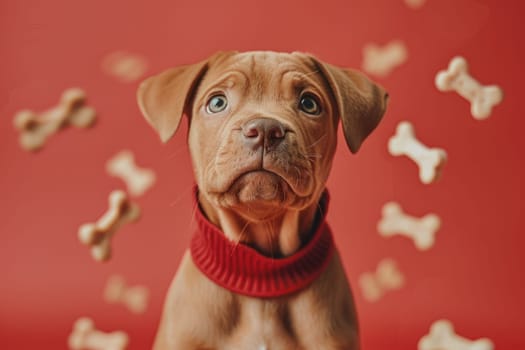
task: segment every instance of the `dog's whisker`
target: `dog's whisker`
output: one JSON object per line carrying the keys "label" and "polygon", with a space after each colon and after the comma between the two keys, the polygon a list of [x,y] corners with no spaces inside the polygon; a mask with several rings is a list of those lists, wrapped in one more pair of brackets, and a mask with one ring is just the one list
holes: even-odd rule
{"label": "dog's whisker", "polygon": [[195,224],[196,220],[196,215],[198,208],[199,204],[196,202],[195,202],[192,207],[192,209],[189,222],[188,223],[188,230],[191,230],[192,226]]}
{"label": "dog's whisker", "polygon": [[188,148],[187,146],[182,146],[178,148],[171,153],[166,156],[166,160],[172,160],[178,156],[183,152],[187,152]]}
{"label": "dog's whisker", "polygon": [[305,154],[306,159],[312,158],[317,159],[322,158],[323,156],[317,153],[309,153]]}
{"label": "dog's whisker", "polygon": [[270,256],[273,260],[275,258],[274,255],[274,246],[272,238],[272,232],[273,230],[271,226],[271,223],[265,223],[266,231],[266,235],[265,235],[268,242],[270,252]]}
{"label": "dog's whisker", "polygon": [[246,230],[249,225],[249,224],[247,221],[244,226],[241,230],[238,238],[235,242],[233,249],[231,250],[230,257],[233,256],[234,253],[238,245],[241,244],[242,239],[246,232]]}
{"label": "dog's whisker", "polygon": [[317,143],[319,143],[321,140],[327,136],[327,133],[324,133],[324,134],[311,144],[308,147],[307,145],[307,149],[314,147]]}
{"label": "dog's whisker", "polygon": [[321,206],[321,202],[320,200],[317,204],[317,208],[318,210],[319,216],[323,217],[325,216],[325,212],[324,212],[322,204]]}
{"label": "dog's whisker", "polygon": [[197,200],[196,200],[193,205],[191,214],[190,225],[191,226],[195,220],[196,215],[198,210],[199,210],[199,204]]}
{"label": "dog's whisker", "polygon": [[193,191],[193,186],[187,186],[189,187],[185,187],[182,191],[180,191],[178,196],[171,202],[169,204],[170,207],[172,207],[178,204],[181,200],[185,199],[186,196]]}
{"label": "dog's whisker", "polygon": [[295,184],[296,188],[300,185],[299,184],[301,176],[301,170],[298,166],[294,166],[294,170],[295,170],[297,174],[298,175],[294,177],[295,180]]}

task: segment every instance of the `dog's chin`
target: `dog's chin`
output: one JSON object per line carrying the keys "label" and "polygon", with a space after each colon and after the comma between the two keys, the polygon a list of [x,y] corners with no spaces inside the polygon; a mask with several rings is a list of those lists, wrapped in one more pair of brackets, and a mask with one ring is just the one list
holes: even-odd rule
{"label": "dog's chin", "polygon": [[274,173],[267,171],[261,170],[259,171],[253,171],[240,175],[233,183],[229,191],[235,193],[239,202],[251,206],[256,205],[269,206],[278,205],[284,203],[290,191],[289,187],[284,179]]}
{"label": "dog's chin", "polygon": [[219,201],[221,206],[234,209],[239,213],[249,219],[258,220],[267,218],[281,213],[287,209],[296,205],[298,198],[284,178],[272,172],[264,170],[257,171],[252,171],[242,174],[236,178],[228,190],[220,195]]}

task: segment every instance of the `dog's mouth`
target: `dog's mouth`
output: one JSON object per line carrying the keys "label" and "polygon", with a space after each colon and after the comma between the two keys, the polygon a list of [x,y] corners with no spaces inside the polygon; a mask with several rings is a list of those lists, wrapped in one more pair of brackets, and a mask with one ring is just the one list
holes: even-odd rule
{"label": "dog's mouth", "polygon": [[229,179],[221,191],[213,193],[215,198],[220,206],[227,207],[235,207],[244,206],[253,211],[262,211],[270,209],[281,209],[285,207],[302,207],[309,197],[310,191],[310,182],[299,176],[307,176],[306,169],[298,175],[293,176],[283,170],[261,167],[240,169],[237,173],[231,173]]}
{"label": "dog's mouth", "polygon": [[263,218],[274,215],[280,212],[284,209],[294,206],[298,199],[296,195],[286,179],[274,172],[264,169],[257,169],[244,172],[239,174],[233,181],[228,190],[218,197],[222,206],[234,208],[240,213],[244,212],[248,217],[257,218]]}
{"label": "dog's mouth", "polygon": [[245,203],[260,201],[270,202],[274,201],[283,202],[285,201],[287,192],[290,191],[290,187],[285,179],[279,175],[271,171],[264,169],[258,169],[245,172],[239,175],[232,183],[228,191],[237,193],[238,200]]}

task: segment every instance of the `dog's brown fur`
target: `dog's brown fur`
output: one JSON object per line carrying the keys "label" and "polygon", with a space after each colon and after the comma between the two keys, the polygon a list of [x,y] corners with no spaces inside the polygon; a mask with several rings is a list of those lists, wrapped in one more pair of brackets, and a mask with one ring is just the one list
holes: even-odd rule
{"label": "dog's brown fur", "polygon": [[[356,152],[363,141],[379,122],[386,108],[387,94],[378,86],[356,71],[334,67],[308,55],[299,53],[250,52],[246,53],[227,52],[217,54],[202,62],[169,70],[144,81],[138,91],[139,104],[145,117],[166,142],[175,132],[184,113],[190,117],[188,141],[199,191],[198,202],[206,217],[231,240],[252,246],[262,254],[276,258],[292,255],[308,240],[315,225],[317,207],[329,173],[336,146],[338,124],[341,119],[346,142],[351,151]],[[204,349],[303,350],[336,349],[354,350],[359,348],[358,328],[354,303],[339,256],[335,254],[321,276],[301,292],[289,296],[272,299],[258,299],[233,293],[213,283],[196,268],[190,254],[186,253],[168,292],[163,315],[154,348],[158,350]],[[299,108],[299,101],[305,93],[315,97],[321,107],[320,114],[310,114]],[[218,94],[224,95],[228,100],[226,110],[211,114],[207,107],[210,98]]]}

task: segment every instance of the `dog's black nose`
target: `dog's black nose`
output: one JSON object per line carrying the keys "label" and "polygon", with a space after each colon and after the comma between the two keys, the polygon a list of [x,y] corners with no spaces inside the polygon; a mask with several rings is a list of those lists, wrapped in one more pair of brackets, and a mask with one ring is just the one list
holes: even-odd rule
{"label": "dog's black nose", "polygon": [[264,147],[265,150],[268,151],[277,146],[285,137],[286,132],[283,124],[276,120],[268,118],[257,118],[249,121],[242,126],[242,131],[243,139],[246,145],[253,148],[255,150],[260,147]]}

